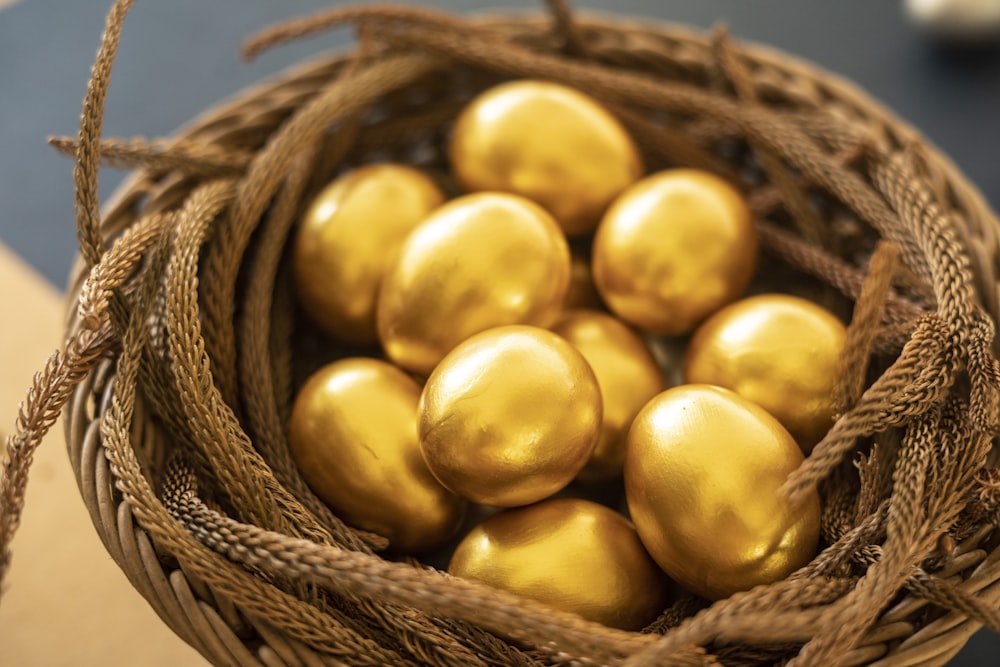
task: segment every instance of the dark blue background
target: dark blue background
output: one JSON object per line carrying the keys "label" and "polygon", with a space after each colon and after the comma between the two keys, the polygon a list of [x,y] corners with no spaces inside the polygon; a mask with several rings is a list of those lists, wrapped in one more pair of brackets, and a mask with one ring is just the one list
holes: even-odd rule
{"label": "dark blue background", "polygon": [[[996,49],[971,55],[938,50],[906,22],[900,2],[857,0],[822,2],[795,0],[627,0],[603,5],[593,0],[579,0],[577,7],[644,16],[707,27],[724,20],[735,37],[770,44],[853,80],[914,125],[943,150],[980,186],[995,209],[1000,205],[1000,56]],[[63,286],[74,250],[71,164],[44,144],[48,135],[75,135],[82,97],[110,0],[24,0],[0,13],[0,238],[54,283]],[[249,66],[238,57],[241,39],[268,23],[330,5],[320,0],[141,0],[128,18],[107,107],[106,136],[160,135],[167,133],[227,95],[320,49],[345,44],[349,35],[343,31],[268,54]],[[952,664],[962,667],[1000,664],[1000,639],[980,632]],[[537,3],[526,0],[428,0],[424,4],[466,12],[498,8],[537,8]],[[102,175],[102,197],[108,196],[122,175],[107,170]]]}

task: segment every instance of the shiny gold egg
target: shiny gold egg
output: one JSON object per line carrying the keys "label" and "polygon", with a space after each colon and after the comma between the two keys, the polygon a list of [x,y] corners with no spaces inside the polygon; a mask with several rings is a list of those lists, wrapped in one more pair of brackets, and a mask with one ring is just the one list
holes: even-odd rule
{"label": "shiny gold egg", "polygon": [[684,359],[685,382],[713,384],[728,388],[762,407],[778,419],[808,453],[829,429],[833,421],[833,394],[845,337],[845,326],[832,313],[807,300],[783,294],[764,294],[743,299],[720,310],[703,323],[692,338]]}
{"label": "shiny gold egg", "polygon": [[808,562],[816,552],[819,531],[820,503],[815,493],[799,506],[792,507],[777,493],[787,476],[800,465],[804,456],[791,435],[768,412],[727,389],[708,385],[681,385],[659,394],[640,411],[630,428],[624,472],[627,506],[643,544],[667,574],[690,591],[710,599],[719,599],[758,585],[778,581]]}
{"label": "shiny gold egg", "polygon": [[506,507],[529,504],[547,497],[565,487],[587,462],[597,441],[601,426],[602,404],[597,379],[582,355],[563,338],[538,327],[516,325],[491,329],[466,340],[445,357],[429,377],[420,400],[419,435],[423,455],[431,471],[445,487],[480,504]]}
{"label": "shiny gold egg", "polygon": [[308,316],[329,335],[354,343],[376,342],[375,309],[379,284],[409,232],[434,209],[443,203],[444,195],[427,175],[411,167],[397,164],[378,164],[359,168],[342,175],[321,191],[309,206],[295,236],[292,263],[297,295]]}
{"label": "shiny gold egg", "polygon": [[633,418],[646,403],[665,388],[663,373],[649,349],[640,336],[612,316],[594,310],[572,310],[565,313],[552,328],[554,332],[568,340],[585,358],[595,373],[603,400],[603,418],[600,438],[590,460],[580,476],[595,479],[621,476],[625,453],[626,436]]}
{"label": "shiny gold egg", "polygon": [[629,520],[612,510],[587,500],[561,498],[551,499],[526,507],[504,511],[491,517],[471,531],[458,546],[447,569],[451,575],[480,581],[494,587],[609,626],[629,630],[638,630],[652,622],[666,606],[668,581],[646,552]]}
{"label": "shiny gold egg", "polygon": [[417,440],[417,409],[421,388],[402,371],[385,362],[368,358],[348,358],[325,366],[310,377],[296,396],[289,426],[290,451],[299,470],[312,490],[350,525],[388,537],[392,550],[414,554],[437,547],[454,535],[460,525],[467,503],[441,486],[425,465]]}
{"label": "shiny gold egg", "polygon": [[521,197],[498,193],[481,193],[457,198],[437,210],[411,233],[383,282],[377,310],[378,334],[388,356],[398,365],[426,376],[453,347],[472,335],[496,326],[515,324],[549,326],[561,310],[569,283],[570,261],[567,241],[553,220],[541,207]]}
{"label": "shiny gold egg", "polygon": [[674,335],[688,332],[714,311],[739,297],[747,287],[756,265],[757,239],[749,208],[741,194],[725,181],[709,173],[691,169],[673,169],[653,174],[626,190],[607,211],[598,228],[593,247],[593,269],[598,290],[612,311],[630,323],[653,333]]}
{"label": "shiny gold egg", "polygon": [[543,81],[521,80],[498,85],[481,94],[468,105],[457,120],[449,148],[451,165],[458,180],[469,191],[493,190],[519,194],[539,203],[551,212],[568,235],[575,236],[592,231],[615,196],[640,177],[644,169],[640,155],[632,139],[617,119],[591,98],[571,88]]}

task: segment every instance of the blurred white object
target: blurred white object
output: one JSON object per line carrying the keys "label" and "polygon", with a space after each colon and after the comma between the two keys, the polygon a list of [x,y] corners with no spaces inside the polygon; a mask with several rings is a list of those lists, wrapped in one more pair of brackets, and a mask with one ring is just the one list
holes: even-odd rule
{"label": "blurred white object", "polygon": [[1000,35],[1000,0],[905,0],[906,11],[911,20],[923,28],[943,37],[958,39],[978,40]]}

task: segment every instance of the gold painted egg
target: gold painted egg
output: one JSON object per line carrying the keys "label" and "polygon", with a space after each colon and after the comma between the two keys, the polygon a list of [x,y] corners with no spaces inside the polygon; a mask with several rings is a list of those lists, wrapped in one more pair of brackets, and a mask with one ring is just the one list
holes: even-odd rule
{"label": "gold painted egg", "polygon": [[755,269],[758,243],[749,208],[741,194],[724,180],[709,173],[691,169],[674,169],[656,173],[635,184],[618,197],[600,222],[593,245],[593,271],[599,292],[612,311],[635,326],[653,333],[675,335],[689,332],[711,313],[737,298],[745,291]]}
{"label": "gold painted egg", "polygon": [[743,299],[720,310],[703,323],[692,338],[684,359],[685,382],[713,384],[726,387],[762,407],[778,419],[808,453],[833,424],[833,394],[845,337],[845,326],[832,313],[807,300],[783,294],[764,294]]}
{"label": "gold painted egg", "polygon": [[432,473],[445,487],[479,504],[507,507],[530,504],[554,494],[571,482],[590,457],[600,433],[602,408],[600,391],[594,373],[581,354],[564,339],[545,329],[516,325],[492,329],[466,340],[445,357],[429,377],[420,400],[419,437],[424,457]]}
{"label": "gold painted egg", "polygon": [[384,278],[378,305],[377,320],[379,336],[388,356],[398,365],[426,376],[451,349],[470,336],[493,327],[512,324],[550,325],[562,308],[569,282],[570,260],[567,242],[550,215],[539,206],[519,196],[497,193],[480,193],[457,198],[437,210],[413,231],[404,243],[397,261]]}
{"label": "gold painted egg", "polygon": [[491,190],[515,193],[537,202],[551,212],[568,236],[577,236],[593,230],[606,208],[619,193],[640,177],[644,169],[638,149],[619,121],[593,99],[571,88],[543,81],[523,80],[501,84],[477,96],[458,117],[449,148],[451,165],[458,180],[469,191]]}
{"label": "gold painted egg", "polygon": [[665,388],[663,373],[648,347],[639,335],[611,315],[592,310],[574,310],[565,312],[551,330],[568,340],[585,358],[595,373],[603,400],[603,418],[600,438],[590,460],[580,475],[594,479],[611,478],[621,475],[624,462],[626,437],[633,418],[646,403]]}
{"label": "gold painted egg", "polygon": [[804,458],[792,436],[766,411],[727,389],[708,385],[681,385],[659,394],[642,409],[630,428],[624,472],[628,509],[644,546],[668,575],[688,590],[709,599],[719,599],[755,586],[777,581],[809,562],[815,553],[819,536],[820,503],[815,493],[799,506],[792,507],[778,495],[778,489]]}
{"label": "gold painted egg", "polygon": [[443,203],[444,196],[429,176],[411,167],[397,164],[381,164],[358,168],[339,177],[320,192],[307,210],[295,236],[292,264],[298,298],[309,317],[329,335],[354,343],[376,342],[375,309],[379,284],[409,232],[433,210]]}
{"label": "gold painted egg", "polygon": [[417,553],[437,547],[452,537],[460,525],[467,503],[441,486],[426,467],[417,439],[417,410],[421,389],[407,374],[385,362],[368,358],[348,358],[325,366],[310,377],[296,396],[289,425],[289,441],[292,457],[311,489],[349,524],[388,537],[391,549],[405,553]]}
{"label": "gold painted egg", "polygon": [[447,569],[451,575],[480,581],[496,588],[528,598],[609,626],[629,630],[638,630],[653,621],[666,606],[668,581],[646,552],[629,520],[609,508],[586,500],[561,498],[547,500],[530,506],[504,511],[491,517],[471,531],[458,546]]}

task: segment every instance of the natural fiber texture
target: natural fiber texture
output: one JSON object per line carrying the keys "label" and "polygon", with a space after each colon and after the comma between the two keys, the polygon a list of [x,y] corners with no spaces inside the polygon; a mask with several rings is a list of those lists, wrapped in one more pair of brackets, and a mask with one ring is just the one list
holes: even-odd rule
{"label": "natural fiber texture", "polygon": [[[36,379],[8,445],[0,486],[0,576],[6,571],[34,449],[65,405],[69,448],[85,501],[111,556],[172,629],[216,664],[503,665],[605,664],[642,665],[938,665],[946,662],[982,624],[1000,631],[1000,474],[991,450],[997,432],[1000,376],[993,336],[999,315],[997,221],[973,186],[918,134],[842,80],[767,49],[735,43],[722,29],[708,35],[614,18],[578,16],[555,0],[549,16],[468,19],[405,7],[339,8],[269,30],[248,42],[248,54],[346,23],[359,27],[360,49],[307,64],[217,107],[170,139],[101,139],[103,103],[128,1],[115,3],[87,94],[79,138],[52,140],[59,150],[75,155],[80,256],[67,344]],[[512,76],[542,78],[574,86],[605,103],[638,139],[652,168],[681,165],[713,170],[745,191],[754,211],[764,252],[756,289],[793,289],[851,319],[836,399],[839,415],[834,427],[782,489],[793,499],[817,487],[823,502],[821,553],[788,579],[711,603],[684,595],[640,634],[613,630],[479,584],[452,578],[421,562],[383,558],[385,538],[351,529],[313,495],[291,463],[285,428],[294,391],[303,373],[331,357],[296,313],[284,256],[287,239],[310,197],[335,174],[354,165],[388,159],[418,164],[451,188],[444,147],[451,121],[471,95]],[[101,217],[97,214],[99,161],[134,170]]]}

